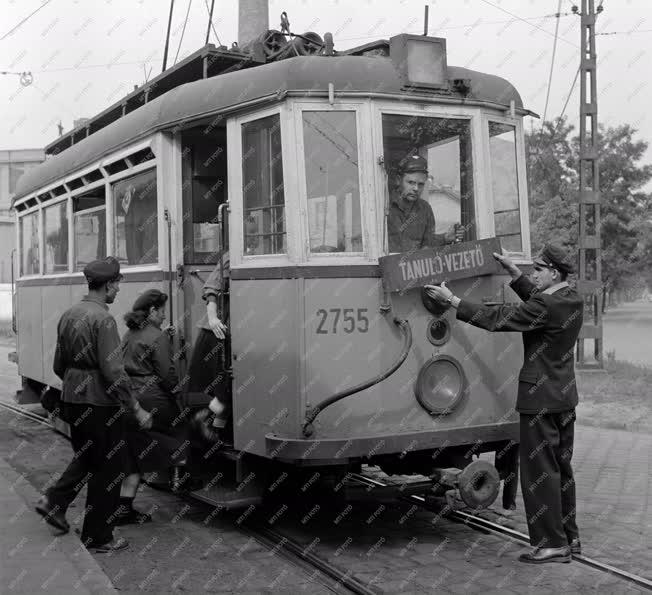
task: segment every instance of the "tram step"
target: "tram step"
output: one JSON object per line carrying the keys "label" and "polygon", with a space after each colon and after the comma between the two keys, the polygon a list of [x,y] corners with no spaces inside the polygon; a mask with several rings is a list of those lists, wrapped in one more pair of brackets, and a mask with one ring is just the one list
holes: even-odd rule
{"label": "tram step", "polygon": [[191,496],[212,505],[228,510],[241,508],[260,504],[262,501],[263,491],[258,483],[253,481],[248,484],[241,483],[239,484],[235,482],[225,482],[218,485],[207,486],[201,489],[190,492]]}

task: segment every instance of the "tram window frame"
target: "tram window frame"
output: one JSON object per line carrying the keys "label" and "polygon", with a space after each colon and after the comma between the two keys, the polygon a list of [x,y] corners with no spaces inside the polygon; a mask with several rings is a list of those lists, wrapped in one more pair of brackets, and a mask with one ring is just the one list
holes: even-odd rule
{"label": "tram window frame", "polygon": [[[218,247],[217,208],[228,199],[228,154],[226,126],[218,127],[213,131],[202,126],[183,131],[181,140],[182,180],[182,200],[184,235],[184,262],[197,265],[215,265],[218,260]],[[209,159],[202,161],[203,152],[196,147],[212,143],[223,148],[224,157],[216,156],[215,160],[221,159],[213,171],[207,167],[207,163],[213,156],[214,152],[209,155]],[[215,251],[196,250],[201,238],[196,237],[202,225],[206,225],[206,230],[215,234]],[[201,201],[210,199],[213,194],[216,199],[214,213],[210,219],[195,221],[196,210],[201,211]]]}
{"label": "tram window frame", "polygon": [[[119,259],[122,268],[128,268],[157,266],[159,263],[160,237],[158,224],[160,215],[159,210],[159,191],[156,162],[146,162],[150,166],[137,171],[125,170],[121,171],[119,177],[113,175],[110,179],[110,189],[108,199],[105,204],[107,208],[106,217],[110,222],[108,228],[111,235],[111,249],[114,256]],[[122,256],[118,253],[119,247],[118,228],[118,213],[117,204],[120,199],[116,192],[116,187],[136,178],[153,174],[154,202],[155,212],[149,215],[145,222],[135,229],[141,230],[148,221],[153,228],[155,237],[154,247],[150,250],[153,261],[141,262],[132,263],[128,262],[129,255]],[[127,231],[125,226],[125,250],[127,250]],[[129,212],[134,203],[132,198],[128,210]],[[108,208],[108,200],[112,202],[110,212]],[[146,188],[151,187],[149,183]]]}
{"label": "tram window frame", "polygon": [[[227,179],[229,206],[230,263],[231,267],[242,265],[260,267],[286,266],[296,260],[296,231],[298,224],[298,204],[296,200],[296,190],[295,173],[290,165],[296,169],[296,149],[294,145],[293,125],[290,120],[291,111],[287,103],[254,112],[227,120],[227,143],[229,154]],[[247,254],[244,249],[245,241],[244,217],[243,158],[242,125],[268,117],[277,115],[280,121],[281,141],[281,159],[283,176],[286,247],[285,252],[273,254]]]}
{"label": "tram window frame", "polygon": [[[71,222],[70,218],[69,197],[65,196],[62,200],[53,201],[42,205],[42,222],[43,230],[42,234],[43,244],[43,251],[44,257],[42,270],[44,276],[68,275],[70,271],[70,261],[72,241],[70,236]],[[61,224],[60,229],[65,229],[65,239],[66,243],[65,250],[65,268],[58,270],[48,270],[47,264],[47,214],[49,210],[57,207],[61,208],[63,205],[64,220]],[[64,266],[60,262],[58,266]]]}
{"label": "tram window frame", "polygon": [[[387,174],[391,175],[387,168],[391,167],[385,154],[385,139],[383,127],[383,116],[394,116],[424,118],[433,118],[443,120],[453,120],[465,122],[468,126],[468,139],[470,146],[468,150],[471,160],[471,165],[467,174],[471,179],[466,181],[468,185],[467,193],[471,194],[471,203],[467,207],[467,225],[472,224],[466,232],[464,242],[485,237],[485,227],[482,223],[483,205],[485,199],[482,182],[483,144],[480,127],[481,113],[477,108],[438,105],[428,106],[409,104],[399,107],[395,104],[379,101],[374,104],[374,119],[376,131],[375,147],[378,154],[384,157],[384,171],[376,178],[379,200],[392,200],[388,183],[392,181]],[[378,255],[397,254],[389,251],[389,236],[384,206],[379,202],[377,206]],[[443,138],[441,144],[439,140],[431,146],[443,144]],[[434,211],[435,222],[438,214]],[[459,217],[463,220],[461,209]],[[436,235],[443,235],[441,231]]]}
{"label": "tram window frame", "polygon": [[[41,244],[41,230],[42,226],[41,209],[39,205],[21,214],[18,219],[18,231],[19,263],[19,277],[33,277],[40,276],[42,271]],[[25,271],[25,251],[23,243],[24,231],[24,223],[27,218],[34,219],[36,223],[36,234],[31,233],[32,238],[35,234],[37,238],[36,252],[37,256],[36,265],[37,263],[36,272],[32,269],[28,272]]]}
{"label": "tram window frame", "polygon": [[[78,263],[78,256],[77,223],[78,218],[100,212],[104,212],[103,224],[100,223],[98,231],[98,243],[104,234],[104,246],[103,255],[96,255],[92,260],[106,257],[108,253],[108,242],[109,232],[107,207],[106,186],[105,181],[102,180],[85,187],[71,196],[72,206],[72,235],[71,239],[72,253],[72,262],[73,272],[81,272],[88,262]],[[101,204],[97,204],[86,208],[77,208],[79,200],[87,197],[93,193],[102,193]]]}
{"label": "tram window frame", "polygon": [[[520,225],[521,250],[510,250],[503,246],[503,252],[520,261],[527,261],[530,257],[530,237],[527,180],[525,161],[525,151],[523,133],[523,124],[521,118],[502,117],[491,113],[483,113],[482,127],[485,146],[486,168],[486,183],[488,195],[490,199],[490,218],[492,226],[492,237],[511,237],[519,234],[497,234],[496,215],[507,216],[511,213],[518,213]],[[495,210],[496,205],[492,156],[490,128],[492,124],[513,128],[514,140],[514,157],[516,180],[516,189],[518,197],[518,208],[503,210]]]}
{"label": "tram window frame", "polygon": [[[295,139],[297,171],[298,197],[300,201],[301,223],[300,227],[305,248],[304,260],[311,261],[341,259],[354,261],[362,259],[366,261],[369,253],[369,220],[373,220],[373,209],[369,210],[368,186],[368,162],[371,155],[368,132],[370,128],[368,104],[348,102],[332,105],[319,101],[301,101],[293,102],[293,122],[296,133]],[[357,189],[359,210],[361,250],[355,251],[316,251],[311,247],[310,222],[310,208],[308,192],[308,177],[306,167],[305,124],[304,114],[316,112],[323,113],[344,112],[354,114],[356,131],[357,171]],[[337,232],[339,237],[339,226]]]}

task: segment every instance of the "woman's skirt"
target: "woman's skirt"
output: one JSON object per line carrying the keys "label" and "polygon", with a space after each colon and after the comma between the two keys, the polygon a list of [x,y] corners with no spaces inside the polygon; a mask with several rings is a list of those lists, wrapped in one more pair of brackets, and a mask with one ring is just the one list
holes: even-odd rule
{"label": "woman's skirt", "polygon": [[135,417],[130,416],[127,425],[127,438],[130,456],[129,473],[141,473],[166,470],[185,461],[188,456],[190,444],[188,438],[185,420],[181,417],[179,408],[170,396],[162,395],[158,396],[143,396],[138,399],[144,409],[152,413],[152,428],[148,430],[141,429]]}

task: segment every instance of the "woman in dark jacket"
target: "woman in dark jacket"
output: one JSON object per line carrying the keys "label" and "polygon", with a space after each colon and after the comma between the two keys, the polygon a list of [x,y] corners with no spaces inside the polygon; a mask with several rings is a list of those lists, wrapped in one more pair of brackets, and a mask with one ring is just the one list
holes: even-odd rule
{"label": "woman in dark jacket", "polygon": [[146,472],[162,471],[185,463],[188,442],[185,438],[185,425],[177,401],[178,379],[173,360],[170,335],[160,328],[166,317],[165,310],[168,295],[158,290],[152,289],[145,292],[136,300],[131,311],[124,316],[128,329],[121,344],[125,368],[129,377],[132,394],[143,408],[152,415],[152,429],[145,431],[132,424],[128,436],[130,457],[129,475],[123,482],[121,492],[121,512],[116,524],[150,521],[149,515],[135,511],[132,506],[142,474]]}

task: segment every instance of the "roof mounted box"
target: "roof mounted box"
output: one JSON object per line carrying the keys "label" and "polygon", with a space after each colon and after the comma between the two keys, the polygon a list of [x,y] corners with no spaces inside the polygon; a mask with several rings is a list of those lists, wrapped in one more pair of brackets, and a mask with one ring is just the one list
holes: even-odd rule
{"label": "roof mounted box", "polygon": [[405,87],[421,87],[433,89],[449,89],[449,84],[447,73],[446,42],[445,38],[439,38],[416,35],[402,34],[390,38],[390,57]]}

